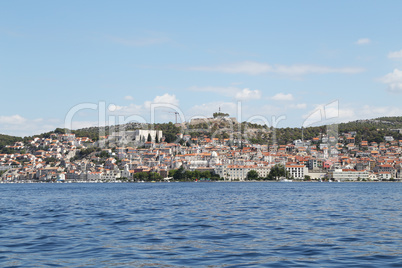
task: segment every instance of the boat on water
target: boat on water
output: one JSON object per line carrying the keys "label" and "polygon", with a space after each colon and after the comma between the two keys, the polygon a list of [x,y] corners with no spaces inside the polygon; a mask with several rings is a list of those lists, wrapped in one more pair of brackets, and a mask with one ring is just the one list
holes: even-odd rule
{"label": "boat on water", "polygon": [[293,180],[289,179],[284,179],[280,180],[280,182],[293,182]]}

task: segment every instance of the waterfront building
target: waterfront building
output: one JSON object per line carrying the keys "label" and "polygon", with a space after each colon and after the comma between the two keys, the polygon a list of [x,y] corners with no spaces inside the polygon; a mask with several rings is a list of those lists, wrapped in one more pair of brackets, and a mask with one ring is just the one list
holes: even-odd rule
{"label": "waterfront building", "polygon": [[299,165],[289,164],[291,165],[286,165],[286,171],[289,172],[290,176],[296,179],[304,179],[304,176],[307,175],[308,171],[308,168],[304,165]]}
{"label": "waterfront building", "polygon": [[335,169],[328,172],[328,178],[331,179],[342,181],[348,181],[367,180],[369,179],[369,174],[366,170],[362,171],[358,171],[353,169]]}

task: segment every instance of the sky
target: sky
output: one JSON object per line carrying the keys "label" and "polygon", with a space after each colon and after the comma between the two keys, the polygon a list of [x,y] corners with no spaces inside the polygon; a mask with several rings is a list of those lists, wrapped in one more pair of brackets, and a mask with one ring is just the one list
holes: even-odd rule
{"label": "sky", "polygon": [[192,118],[207,117],[220,110],[241,121],[247,121],[277,127],[297,127],[375,118],[382,116],[402,116],[402,66],[401,1],[201,1],[35,1],[0,1],[0,133],[21,136],[39,134],[60,127],[78,128],[108,124],[135,122],[175,122],[175,112],[179,121],[188,121]]}

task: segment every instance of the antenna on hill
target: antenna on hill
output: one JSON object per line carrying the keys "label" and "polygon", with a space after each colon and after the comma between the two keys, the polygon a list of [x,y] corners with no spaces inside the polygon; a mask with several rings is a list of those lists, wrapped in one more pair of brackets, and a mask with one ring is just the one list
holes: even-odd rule
{"label": "antenna on hill", "polygon": [[177,112],[167,112],[170,113],[174,113],[175,115],[175,122],[177,125],[177,116],[180,114]]}

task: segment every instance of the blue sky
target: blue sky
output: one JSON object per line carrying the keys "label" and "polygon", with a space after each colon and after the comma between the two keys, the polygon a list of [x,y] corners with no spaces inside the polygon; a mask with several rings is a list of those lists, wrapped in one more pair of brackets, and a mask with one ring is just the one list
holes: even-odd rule
{"label": "blue sky", "polygon": [[[388,115],[401,116],[402,68],[401,1],[205,1],[198,3],[187,1],[0,1],[0,87],[2,98],[0,109],[0,133],[20,136],[36,134],[65,126],[66,117],[74,112],[72,128],[97,125],[99,113],[116,122],[133,120],[151,122],[151,108],[156,104],[163,107],[155,109],[155,122],[175,121],[173,112],[178,111],[185,121],[195,117],[211,116],[219,108],[242,121],[251,120],[274,124],[275,118],[282,118],[276,127],[295,127],[372,118]],[[104,103],[107,111],[101,110]]]}

